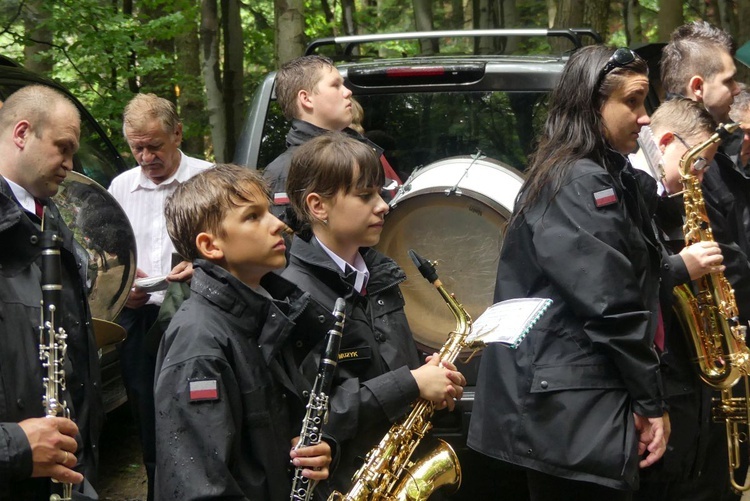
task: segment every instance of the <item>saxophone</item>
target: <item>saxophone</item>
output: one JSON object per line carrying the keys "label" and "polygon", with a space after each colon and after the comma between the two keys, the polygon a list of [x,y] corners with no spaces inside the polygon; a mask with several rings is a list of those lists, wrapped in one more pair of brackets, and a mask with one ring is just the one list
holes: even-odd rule
{"label": "saxophone", "polygon": [[[66,390],[65,371],[63,366],[67,348],[67,335],[62,327],[56,327],[56,316],[59,317],[57,309],[61,302],[62,283],[61,274],[60,249],[62,240],[56,231],[46,226],[48,209],[44,208],[40,243],[42,251],[41,264],[41,282],[42,290],[39,356],[46,374],[43,378],[43,385],[45,392],[42,399],[46,417],[61,417],[70,418],[70,411],[65,400],[61,400],[61,393]],[[51,494],[50,501],[72,501],[72,483],[61,483],[62,494],[56,493]],[[59,483],[53,479],[54,484]]]}
{"label": "saxophone", "polygon": [[[345,319],[345,300],[339,297],[335,303],[334,309],[332,313],[336,320],[334,326],[328,331],[323,353],[319,365],[319,369],[310,394],[300,434],[300,439],[295,448],[320,444],[322,437],[322,425],[326,424],[328,417],[328,400],[336,368]],[[289,501],[310,501],[317,482],[312,482],[306,477],[302,476],[303,467],[296,467]]]}
{"label": "saxophone", "polygon": [[[739,446],[745,435],[738,427],[750,423],[750,407],[745,397],[732,397],[732,388],[740,379],[744,380],[745,394],[750,395],[748,376],[750,369],[750,354],[745,341],[746,327],[740,324],[739,314],[733,289],[722,272],[714,272],[693,281],[694,289],[688,283],[675,287],[675,310],[692,349],[700,378],[708,385],[721,391],[721,399],[714,399],[713,421],[726,423],[728,445],[730,482],[735,489],[743,491],[750,489],[750,483],[744,485],[737,482],[733,473],[740,465]],[[719,126],[714,134],[707,140],[689,149],[680,160],[680,174],[684,189],[685,221],[683,228],[686,246],[703,241],[714,241],[704,202],[700,181],[691,171],[700,153],[713,144],[720,142],[731,134],[740,126],[739,122]]]}
{"label": "saxophone", "polygon": [[[364,465],[354,474],[352,488],[345,494],[334,492],[327,501],[427,500],[437,488],[446,487],[453,491],[459,488],[461,481],[461,467],[455,452],[449,444],[441,439],[435,449],[416,462],[411,462],[411,457],[420,442],[432,426],[430,420],[434,412],[434,403],[420,398],[414,405],[410,413],[401,421],[393,425],[377,446],[368,453]],[[409,250],[409,255],[423,276],[435,286],[455,317],[457,324],[440,350],[439,357],[441,361],[453,362],[465,347],[476,351],[485,346],[481,341],[468,343],[466,339],[471,329],[472,319],[454,296],[446,291],[438,278],[433,264]]]}

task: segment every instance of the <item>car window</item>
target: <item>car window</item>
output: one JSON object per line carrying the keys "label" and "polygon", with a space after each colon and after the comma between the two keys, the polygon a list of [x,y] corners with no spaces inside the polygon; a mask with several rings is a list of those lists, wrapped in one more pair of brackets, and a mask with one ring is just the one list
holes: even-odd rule
{"label": "car window", "polygon": [[[497,91],[473,92],[450,92],[373,94],[355,96],[364,109],[363,126],[367,137],[384,149],[389,162],[404,181],[417,168],[451,156],[472,154],[479,150],[485,155],[503,162],[521,171],[525,169],[534,144],[534,138],[546,119],[548,92],[509,92]],[[285,138],[289,126],[275,101],[271,104],[265,123],[258,165],[265,166],[286,149]]]}

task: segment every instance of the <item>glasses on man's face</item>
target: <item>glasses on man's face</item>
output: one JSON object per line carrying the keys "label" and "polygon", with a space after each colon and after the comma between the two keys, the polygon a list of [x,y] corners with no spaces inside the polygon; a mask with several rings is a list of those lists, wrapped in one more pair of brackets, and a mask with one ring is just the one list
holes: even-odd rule
{"label": "glasses on man's face", "polygon": [[595,89],[598,90],[605,77],[615,69],[627,66],[635,61],[637,56],[635,52],[628,48],[623,47],[615,50],[615,51],[602,69],[600,73],[596,84]]}
{"label": "glasses on man's face", "polygon": [[[710,165],[710,164],[706,158],[701,156],[695,158],[693,165],[693,169],[697,172],[705,171]],[[676,133],[673,132],[673,135],[687,148],[688,152],[692,147]]]}

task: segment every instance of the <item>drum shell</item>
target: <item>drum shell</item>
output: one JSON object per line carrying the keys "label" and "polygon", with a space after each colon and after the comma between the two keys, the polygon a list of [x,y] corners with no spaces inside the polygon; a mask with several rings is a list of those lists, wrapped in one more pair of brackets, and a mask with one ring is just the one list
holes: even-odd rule
{"label": "drum shell", "polygon": [[401,287],[405,297],[405,311],[415,339],[421,349],[429,353],[440,348],[455,324],[452,314],[437,297],[433,287],[423,279],[407,255],[409,248],[437,264],[437,272],[446,289],[452,292],[474,319],[492,304],[497,267],[504,229],[512,212],[515,199],[523,181],[522,175],[515,169],[496,160],[462,156],[444,159],[417,170],[401,188],[390,204],[391,209],[386,218],[378,249],[396,261],[406,272],[408,279]]}

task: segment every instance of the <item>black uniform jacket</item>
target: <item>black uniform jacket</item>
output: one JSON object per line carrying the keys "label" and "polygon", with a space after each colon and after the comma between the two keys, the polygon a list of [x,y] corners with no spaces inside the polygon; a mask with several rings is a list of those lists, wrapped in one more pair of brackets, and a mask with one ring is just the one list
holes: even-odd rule
{"label": "black uniform jacket", "polygon": [[[297,147],[314,138],[332,132],[302,120],[293,119],[291,127],[286,137],[287,150],[267,165],[263,171],[263,176],[268,182],[272,194],[286,193],[286,183],[291,163],[292,156]],[[373,143],[353,129],[347,127],[342,132],[370,146],[379,158],[383,153],[383,149]],[[283,214],[288,204],[278,202],[272,209],[277,216]]]}
{"label": "black uniform jacket", "polygon": [[[33,469],[31,450],[25,435],[16,423],[29,418],[45,416],[41,398],[44,393],[41,362],[39,358],[39,337],[41,290],[41,273],[38,263],[41,251],[38,244],[40,232],[37,218],[21,209],[4,179],[0,176],[0,501],[49,500],[51,483],[46,479],[30,479]],[[56,226],[62,239],[61,260],[63,290],[57,326],[66,330],[68,347],[64,366],[68,390],[63,395],[80,430],[77,469],[88,480],[75,490],[85,489],[87,496],[96,497],[88,482],[95,482],[98,456],[97,446],[103,420],[98,354],[92,331],[87,300],[84,293],[85,253],[74,241],[72,232],[66,227],[54,203],[48,202],[47,224]]]}
{"label": "black uniform jacket", "polygon": [[306,332],[306,339],[298,341],[297,357],[307,378],[313,382],[320,354],[319,342],[333,323],[332,311],[336,298],[343,297],[347,302],[346,317],[334,388],[331,396],[329,421],[325,429],[336,441],[340,449],[340,463],[332,477],[332,483],[339,491],[348,489],[352,475],[362,463],[361,458],[380,441],[392,423],[406,414],[419,395],[419,389],[410,371],[421,365],[404,311],[404,300],[398,285],[406,279],[405,275],[395,262],[372,249],[360,250],[370,273],[364,297],[353,290],[354,272],[343,273],[314,238],[307,240],[299,236],[294,238],[291,249],[291,261],[281,275],[311,294],[313,305],[305,312],[306,320],[298,322]]}
{"label": "black uniform jacket", "polygon": [[309,301],[309,297],[276,275],[268,274],[261,283],[277,300],[272,300],[252,290],[219,266],[196,259],[190,298],[184,302],[173,318],[162,340],[157,358],[155,387],[157,452],[156,495],[157,500],[275,500],[288,499],[291,489],[290,451],[292,438],[299,435],[304,408],[301,395],[305,382],[286,367],[294,366],[287,342],[295,320]]}
{"label": "black uniform jacket", "polygon": [[556,476],[595,483],[619,489],[635,489],[638,485],[638,438],[632,413],[652,418],[663,414],[658,358],[653,346],[657,318],[659,255],[648,211],[639,195],[640,189],[623,157],[612,152],[613,174],[588,159],[575,162],[557,193],[543,192],[538,202],[512,220],[501,251],[495,295],[496,301],[519,297],[549,297],[554,303],[515,351],[500,345],[489,345],[482,357],[467,445],[486,455]]}

